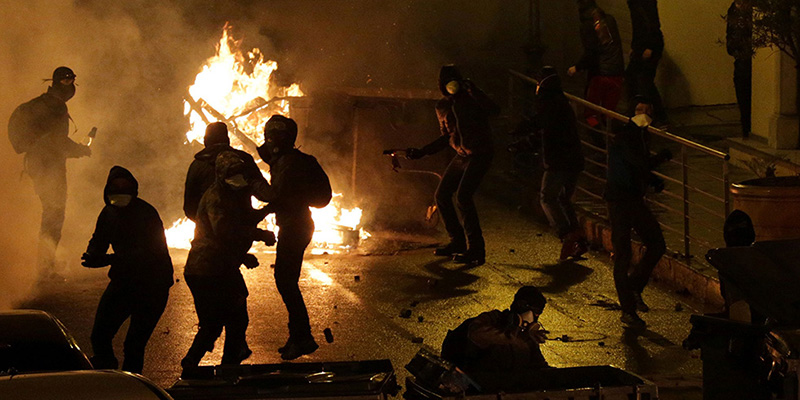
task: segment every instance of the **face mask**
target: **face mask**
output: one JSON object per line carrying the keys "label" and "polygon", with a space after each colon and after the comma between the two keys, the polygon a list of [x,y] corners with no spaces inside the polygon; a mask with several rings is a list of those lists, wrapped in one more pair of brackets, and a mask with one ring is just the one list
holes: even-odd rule
{"label": "face mask", "polygon": [[238,174],[231,177],[225,179],[225,183],[229,185],[233,190],[239,190],[244,188],[249,185],[242,174]]}
{"label": "face mask", "polygon": [[446,84],[446,90],[449,94],[453,95],[457,93],[458,92],[460,88],[460,84],[456,81],[451,81]]}
{"label": "face mask", "polygon": [[637,126],[641,128],[645,128],[649,126],[651,124],[652,120],[652,119],[649,115],[645,114],[638,114],[631,118],[631,119]]}
{"label": "face mask", "polygon": [[132,200],[133,196],[128,194],[113,194],[108,196],[109,203],[114,206],[119,207],[127,207]]}
{"label": "face mask", "polygon": [[76,91],[76,86],[75,86],[74,79],[70,84],[66,85],[58,83],[53,85],[55,91],[62,100],[66,102],[74,96]]}

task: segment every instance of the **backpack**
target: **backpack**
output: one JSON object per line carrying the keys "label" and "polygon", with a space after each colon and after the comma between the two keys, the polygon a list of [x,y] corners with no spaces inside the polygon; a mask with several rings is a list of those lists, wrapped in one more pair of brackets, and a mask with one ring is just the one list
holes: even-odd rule
{"label": "backpack", "polygon": [[18,154],[28,152],[39,138],[41,131],[36,128],[34,111],[34,100],[24,103],[16,108],[9,119],[8,128],[8,136],[14,150]]}
{"label": "backpack", "polygon": [[470,318],[462,322],[455,330],[449,330],[442,344],[441,357],[442,358],[458,366],[463,366],[466,360],[467,349],[469,344],[469,340],[468,335],[469,331],[469,327],[475,318]]}
{"label": "backpack", "polygon": [[316,160],[311,157],[313,161],[309,163],[309,180],[306,187],[306,194],[309,206],[317,208],[323,208],[329,204],[332,198],[332,190],[328,176]]}

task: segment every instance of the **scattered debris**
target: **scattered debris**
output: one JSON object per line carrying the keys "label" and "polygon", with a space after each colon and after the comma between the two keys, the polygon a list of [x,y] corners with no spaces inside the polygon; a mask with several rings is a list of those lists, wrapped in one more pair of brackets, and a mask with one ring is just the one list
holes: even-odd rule
{"label": "scattered debris", "polygon": [[359,275],[355,275],[354,277],[354,281],[357,282],[361,281],[360,280],[360,276]]}
{"label": "scattered debris", "polygon": [[405,309],[401,311],[400,316],[401,318],[405,318],[407,319],[411,317],[412,311],[409,309]]}
{"label": "scattered debris", "polygon": [[561,341],[565,343],[570,341],[571,340],[569,336],[565,334],[563,334],[560,338]]}
{"label": "scattered debris", "polygon": [[410,307],[416,307],[419,303],[419,301],[415,301],[417,300],[413,301],[410,305]]}
{"label": "scattered debris", "polygon": [[338,305],[334,305],[333,307],[334,309],[338,309]]}
{"label": "scattered debris", "polygon": [[675,306],[674,310],[677,312],[680,312],[684,310],[683,305],[680,303],[676,303]]}
{"label": "scattered debris", "polygon": [[414,343],[418,344],[423,343],[424,339],[421,337],[413,337],[411,341]]}
{"label": "scattered debris", "polygon": [[325,328],[323,332],[325,339],[327,343],[332,343],[334,340],[331,329],[329,328]]}
{"label": "scattered debris", "polygon": [[324,265],[328,265],[329,263],[330,262],[326,261],[325,260]]}
{"label": "scattered debris", "polygon": [[509,249],[510,254],[511,253],[515,253],[515,249],[511,248],[513,249]]}
{"label": "scattered debris", "polygon": [[541,233],[536,233],[536,236],[539,237],[543,236],[543,234]]}
{"label": "scattered debris", "polygon": [[598,346],[603,347],[605,346],[605,342],[601,341],[599,343],[598,341]]}
{"label": "scattered debris", "polygon": [[419,316],[418,318],[418,322],[420,322],[420,323],[424,321],[424,317],[423,316]]}
{"label": "scattered debris", "polygon": [[334,325],[339,325],[339,322],[338,321],[334,321]]}
{"label": "scattered debris", "polygon": [[166,330],[162,332],[163,335],[167,335],[170,334],[170,330],[168,327]]}
{"label": "scattered debris", "polygon": [[180,282],[180,278],[176,278],[176,283],[179,283]]}
{"label": "scattered debris", "polygon": [[274,264],[270,264],[270,268],[273,269],[275,268],[275,264],[273,263]]}

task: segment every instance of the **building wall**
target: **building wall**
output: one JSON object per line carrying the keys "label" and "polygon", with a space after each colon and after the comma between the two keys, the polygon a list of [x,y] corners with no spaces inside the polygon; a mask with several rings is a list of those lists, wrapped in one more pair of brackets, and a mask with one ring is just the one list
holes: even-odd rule
{"label": "building wall", "polygon": [[[725,22],[722,18],[731,4],[731,0],[663,0],[658,3],[662,28],[665,38],[665,54],[659,66],[657,84],[667,106],[674,107],[693,105],[708,105],[736,103],[732,80],[733,72],[733,59],[728,56],[723,43],[725,38]],[[598,4],[617,18],[626,55],[629,49],[631,33],[630,15],[625,0],[597,0]]]}

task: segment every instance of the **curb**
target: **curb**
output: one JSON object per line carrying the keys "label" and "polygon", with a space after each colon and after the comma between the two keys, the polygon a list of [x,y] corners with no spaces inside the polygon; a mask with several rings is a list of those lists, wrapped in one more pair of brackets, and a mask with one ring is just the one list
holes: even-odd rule
{"label": "curb", "polygon": [[[707,306],[718,307],[723,305],[724,301],[720,293],[720,285],[717,277],[709,276],[695,269],[686,261],[667,253],[661,258],[652,275],[652,279],[680,293],[686,293]],[[594,246],[602,249],[611,254],[613,250],[611,239],[611,229],[607,222],[596,216],[587,212],[579,216],[579,221],[583,228],[589,242]],[[640,242],[632,241],[633,262],[638,262],[644,251],[644,247]]]}

